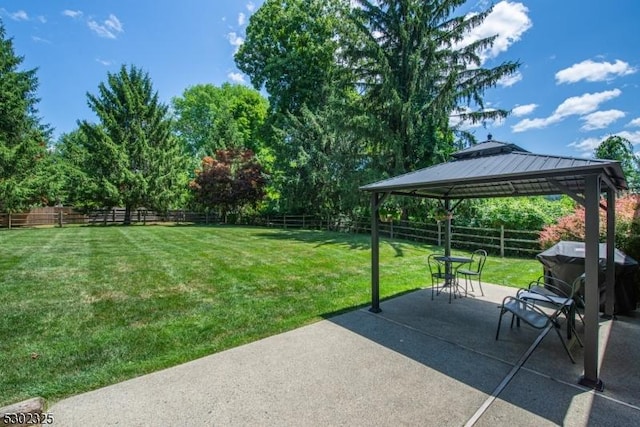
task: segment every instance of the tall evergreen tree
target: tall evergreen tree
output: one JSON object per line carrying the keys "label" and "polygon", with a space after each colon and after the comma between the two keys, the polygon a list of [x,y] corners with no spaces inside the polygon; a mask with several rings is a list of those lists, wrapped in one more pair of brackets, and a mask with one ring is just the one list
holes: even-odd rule
{"label": "tall evergreen tree", "polygon": [[4,26],[0,19],[0,211],[18,211],[33,205],[47,203],[48,188],[43,166],[47,165],[47,146],[50,133],[48,127],[41,124],[37,115],[36,105],[39,101],[36,95],[38,83],[35,69],[23,71],[18,70],[24,58],[15,55],[12,39],[6,38]]}
{"label": "tall evergreen tree", "polygon": [[103,205],[95,200],[94,195],[99,192],[98,184],[90,177],[91,166],[86,135],[79,128],[61,135],[55,145],[55,149],[52,154],[56,168],[59,184],[59,190],[58,197],[62,203],[83,211],[88,211],[100,208]]}
{"label": "tall evergreen tree", "polygon": [[98,95],[87,94],[89,106],[96,114],[101,123],[95,124],[84,121],[80,122],[80,130],[86,135],[87,153],[85,171],[92,181],[94,192],[92,197],[95,202],[105,207],[125,206],[125,223],[130,223],[132,209],[145,207],[161,211],[168,209],[179,199],[181,192],[186,191],[188,179],[183,149],[171,132],[171,124],[167,106],[159,102],[157,92],[153,91],[151,80],[147,73],[133,66],[128,69],[123,65],[117,74],[108,73],[107,83],[100,83]]}
{"label": "tall evergreen tree", "polygon": [[463,42],[469,31],[481,24],[492,10],[461,16],[452,16],[458,7],[464,4],[467,0],[357,0],[358,6],[353,9],[353,20],[359,29],[357,38],[344,38],[349,45],[344,49],[344,58],[356,73],[356,84],[360,87],[364,102],[364,109],[373,116],[376,127],[370,128],[369,133],[374,144],[373,159],[379,162],[377,166],[382,174],[395,175],[443,161],[453,149],[454,138],[449,123],[449,116],[456,112],[461,118],[475,122],[505,117],[507,110],[484,110],[483,94],[485,90],[496,85],[500,79],[515,72],[520,64],[508,61],[492,68],[482,68],[481,52],[492,44],[497,35],[468,43]]}

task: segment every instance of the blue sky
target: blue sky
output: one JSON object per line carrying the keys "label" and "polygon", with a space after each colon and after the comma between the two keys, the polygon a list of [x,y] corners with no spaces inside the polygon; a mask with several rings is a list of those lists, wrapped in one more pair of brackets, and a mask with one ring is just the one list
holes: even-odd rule
{"label": "blue sky", "polygon": [[[636,22],[640,14],[640,2],[636,0],[617,0],[609,2],[589,2],[582,0],[495,1],[494,12],[469,38],[500,34],[492,49],[483,53],[484,66],[493,66],[505,60],[517,60],[523,63],[518,74],[485,94],[486,107],[512,110],[512,115],[504,121],[468,128],[482,141],[490,132],[495,140],[513,142],[533,152],[581,157],[591,157],[595,146],[610,134],[618,134],[630,140],[640,152],[640,39]],[[234,65],[233,54],[243,40],[248,19],[263,1],[201,0],[106,0],[102,1],[28,0],[2,0],[0,14],[8,36],[13,38],[16,53],[25,57],[23,68],[38,68],[40,109],[43,122],[54,126],[54,137],[75,129],[77,119],[95,120],[86,103],[86,92],[96,93],[99,83],[105,81],[108,72],[116,72],[122,64],[134,64],[148,72],[162,100],[167,103],[190,86],[202,83],[221,84],[225,82],[249,83]],[[471,0],[464,10],[471,12],[490,3],[484,0]]]}

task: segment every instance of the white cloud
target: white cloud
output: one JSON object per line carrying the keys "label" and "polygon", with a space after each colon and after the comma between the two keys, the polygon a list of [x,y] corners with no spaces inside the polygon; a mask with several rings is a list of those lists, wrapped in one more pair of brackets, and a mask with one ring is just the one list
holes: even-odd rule
{"label": "white cloud", "polygon": [[105,26],[110,29],[118,33],[123,32],[123,28],[122,24],[116,16],[112,14],[110,14],[108,19],[106,20],[105,21]]}
{"label": "white cloud", "polygon": [[240,47],[244,42],[244,40],[242,37],[238,36],[236,32],[231,32],[227,34],[227,39],[229,40],[230,44],[236,47],[236,49]]}
{"label": "white cloud", "polygon": [[[115,39],[122,33],[124,33],[124,28],[122,22],[113,14],[109,14],[108,18],[101,23],[92,17],[87,18],[86,23],[90,30],[97,34],[98,36],[111,39]],[[62,15],[66,16],[73,19],[78,20],[82,19],[84,15],[83,11],[66,9],[62,11]]]}
{"label": "white cloud", "polygon": [[631,132],[627,131],[620,131],[622,132],[618,132],[615,134],[630,141],[633,145],[637,145],[640,144],[640,131],[635,131]]}
{"label": "white cloud", "polygon": [[51,41],[37,36],[32,36],[32,40],[37,43],[42,43],[51,44]]}
{"label": "white cloud", "polygon": [[246,9],[250,12],[254,12],[256,8],[255,4],[252,2],[250,2],[246,5]]}
{"label": "white cloud", "polygon": [[524,4],[507,1],[501,1],[494,6],[492,11],[480,25],[472,30],[462,43],[463,46],[487,37],[498,35],[492,46],[488,48],[480,55],[483,62],[488,59],[496,57],[502,52],[506,51],[511,45],[520,40],[523,34],[532,26],[532,22],[528,15],[529,10]]}
{"label": "white cloud", "polygon": [[40,15],[32,19],[25,10],[19,10],[15,12],[10,12],[4,8],[0,8],[0,15],[4,15],[15,21],[37,21],[41,23],[47,23],[46,17]]}
{"label": "white cloud", "polygon": [[585,123],[581,128],[581,130],[587,131],[605,128],[617,120],[624,117],[626,115],[623,111],[612,109],[613,110],[602,111],[598,111],[587,115],[581,118]]}
{"label": "white cloud", "polygon": [[246,16],[245,14],[241,12],[238,16],[238,25],[243,26],[246,22]]}
{"label": "white cloud", "polygon": [[23,10],[19,10],[19,11],[13,13],[9,13],[10,18],[16,21],[25,21],[29,20],[29,17],[27,13]]}
{"label": "white cloud", "polygon": [[615,89],[596,93],[588,93],[580,96],[568,98],[555,109],[554,116],[559,116],[559,118],[564,118],[571,115],[581,115],[590,113],[596,110],[601,103],[619,96],[622,92],[618,89]]}
{"label": "white cloud", "polygon": [[79,18],[83,16],[83,12],[79,10],[64,10],[62,13],[63,15],[74,19]]}
{"label": "white cloud", "polygon": [[98,35],[101,37],[109,38],[114,39],[117,37],[103,25],[99,24],[99,23],[92,19],[90,19],[87,23],[88,27]]}
{"label": "white cloud", "polygon": [[246,82],[243,74],[238,72],[229,72],[227,76],[229,79],[230,80],[235,83],[240,83],[244,84]]}
{"label": "white cloud", "polygon": [[591,152],[595,150],[605,138],[597,138],[593,137],[577,141],[575,141],[569,144],[569,147],[573,147],[579,151],[583,152]]}
{"label": "white cloud", "polygon": [[570,147],[574,147],[577,150],[583,152],[588,152],[593,151],[608,137],[614,135],[619,136],[626,139],[630,141],[632,145],[636,145],[640,144],[640,131],[629,132],[627,131],[620,132],[611,133],[598,137],[594,137],[588,138],[578,141],[569,144]]}
{"label": "white cloud", "polygon": [[112,63],[112,61],[106,60],[104,60],[100,58],[96,58],[96,62],[97,62],[105,66],[110,66]]}
{"label": "white cloud", "polygon": [[640,127],[640,117],[634,119],[627,124],[628,127]]}
{"label": "white cloud", "polygon": [[107,19],[101,24],[91,18],[87,22],[88,27],[98,35],[98,36],[111,39],[116,39],[118,34],[124,32],[123,25],[115,15],[110,14],[108,19]]}
{"label": "white cloud", "polygon": [[595,62],[591,60],[585,60],[585,61],[575,64],[568,68],[558,71],[555,76],[556,84],[571,83],[575,83],[584,80],[591,82],[603,81],[610,80],[617,77],[635,73],[637,70],[624,61],[616,60],[615,63],[603,62]]}
{"label": "white cloud", "polygon": [[514,133],[523,132],[530,129],[537,129],[544,128],[550,125],[559,121],[556,117],[551,116],[547,118],[524,119],[512,126],[512,130]]}
{"label": "white cloud", "polygon": [[522,80],[523,77],[522,74],[518,71],[513,74],[509,76],[506,76],[500,79],[497,83],[499,85],[505,87],[509,87]]}
{"label": "white cloud", "polygon": [[622,93],[618,88],[613,90],[595,93],[589,93],[579,96],[568,98],[559,105],[551,116],[544,118],[525,119],[512,126],[512,131],[517,133],[532,129],[536,129],[543,128],[563,120],[567,117],[574,115],[585,115],[593,112],[597,110],[600,104],[616,97]]}
{"label": "white cloud", "polygon": [[516,117],[519,117],[527,115],[533,112],[538,106],[537,104],[527,104],[525,105],[519,105],[513,108],[512,111],[512,115]]}

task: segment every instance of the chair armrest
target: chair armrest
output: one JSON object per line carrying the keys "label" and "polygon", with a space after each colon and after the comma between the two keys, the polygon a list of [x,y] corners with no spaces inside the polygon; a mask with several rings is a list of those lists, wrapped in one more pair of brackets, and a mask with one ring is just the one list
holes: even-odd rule
{"label": "chair armrest", "polygon": [[572,297],[577,290],[575,287],[575,283],[570,284],[560,279],[550,276],[540,276],[537,280],[530,283],[528,287],[536,287],[544,289],[542,292],[552,293],[558,296],[565,297]]}
{"label": "chair armrest", "polygon": [[517,291],[516,297],[527,301],[533,301],[538,302],[547,303],[553,306],[571,306],[573,303],[573,299],[552,294],[540,293],[533,290],[525,289],[521,289]]}

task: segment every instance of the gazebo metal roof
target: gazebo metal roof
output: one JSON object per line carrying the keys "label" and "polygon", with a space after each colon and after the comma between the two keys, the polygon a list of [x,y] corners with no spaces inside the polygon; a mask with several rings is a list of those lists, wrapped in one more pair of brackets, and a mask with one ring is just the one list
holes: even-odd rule
{"label": "gazebo metal roof", "polygon": [[575,193],[582,193],[584,189],[584,175],[604,174],[617,189],[626,189],[627,185],[619,163],[614,161],[533,154],[515,145],[494,141],[487,141],[455,153],[454,160],[360,187],[364,191],[389,193],[399,195],[413,196],[442,199],[457,199],[558,194],[568,191]]}
{"label": "gazebo metal roof", "polygon": [[[602,390],[602,383],[598,376],[598,368],[599,266],[599,214],[601,194],[607,192],[607,243],[606,294],[610,296],[606,301],[605,314],[613,315],[615,227],[615,196],[617,191],[627,189],[627,185],[620,163],[615,161],[533,154],[514,144],[493,141],[489,135],[489,140],[453,154],[451,161],[360,187],[360,189],[371,193],[371,218],[372,312],[380,311],[379,288],[379,250],[378,219],[379,208],[388,195],[397,195],[430,198],[444,200],[445,209],[449,210],[453,199],[526,196],[535,195],[567,194],[585,206],[585,331],[584,376],[579,383]],[[445,228],[445,254],[450,255],[451,222],[449,218]]]}

